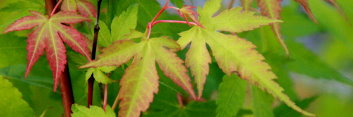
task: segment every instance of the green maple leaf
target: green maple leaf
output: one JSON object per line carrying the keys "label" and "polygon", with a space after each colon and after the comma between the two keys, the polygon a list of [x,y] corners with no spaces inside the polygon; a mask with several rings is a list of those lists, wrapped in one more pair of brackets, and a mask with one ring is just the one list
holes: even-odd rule
{"label": "green maple leaf", "polygon": [[113,66],[119,66],[133,58],[133,62],[127,69],[120,82],[121,88],[118,95],[118,99],[120,100],[120,107],[119,116],[126,117],[138,117],[140,114],[140,112],[146,111],[153,100],[154,94],[158,92],[159,79],[156,68],[156,62],[167,77],[168,77],[185,90],[193,97],[195,97],[189,76],[187,74],[187,69],[182,65],[183,61],[172,52],[180,49],[179,45],[173,40],[163,37],[158,38],[152,38],[147,40],[145,39],[138,43],[136,43],[130,40],[119,40],[109,47],[104,49],[102,54],[98,57],[99,59],[91,62],[81,67],[84,68],[90,67]]}
{"label": "green maple leaf", "polygon": [[229,117],[237,115],[237,114],[243,105],[244,99],[245,101],[246,89],[246,82],[238,77],[234,75],[230,76],[225,76],[223,77],[223,81],[220,85],[218,90],[219,92],[216,103],[218,105],[217,108],[217,117]]}
{"label": "green maple leaf", "polygon": [[[186,56],[186,65],[189,66],[197,84],[199,97],[201,97],[204,83],[208,72],[208,65],[211,58],[207,51],[206,45],[208,45],[220,68],[228,75],[236,73],[243,79],[255,85],[261,89],[266,91],[282,101],[295,110],[307,116],[314,116],[314,115],[303,110],[293,103],[288,96],[283,93],[283,89],[273,80],[277,77],[271,70],[270,66],[264,62],[264,57],[255,50],[255,45],[237,36],[224,34],[218,31],[236,32],[235,33],[254,29],[261,26],[280,22],[280,21],[271,19],[261,16],[256,16],[254,12],[244,11],[240,8],[229,9],[219,13],[219,15],[213,16],[220,7],[221,0],[210,0],[205,4],[204,8],[199,9],[199,16],[200,22],[203,27],[197,26],[192,27],[190,30],[180,33],[181,38],[177,41],[183,49],[190,43],[190,48]],[[193,56],[196,54],[202,56]]]}
{"label": "green maple leaf", "polygon": [[93,75],[95,80],[100,83],[105,84],[111,83],[115,81],[111,79],[110,79],[108,75],[105,74],[108,73],[109,73],[116,69],[116,67],[99,67],[97,68],[89,68],[86,73],[85,75],[86,81]]}
{"label": "green maple leaf", "polygon": [[116,117],[116,116],[113,110],[108,106],[107,106],[106,110],[103,110],[103,108],[96,106],[92,106],[89,108],[88,108],[85,106],[80,105],[76,104],[73,104],[72,107],[72,117]]}

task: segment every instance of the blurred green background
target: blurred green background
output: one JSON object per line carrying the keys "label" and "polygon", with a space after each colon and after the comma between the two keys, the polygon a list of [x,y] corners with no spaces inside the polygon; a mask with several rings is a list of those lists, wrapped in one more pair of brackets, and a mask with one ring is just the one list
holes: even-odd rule
{"label": "blurred green background", "polygon": [[[293,0],[283,0],[282,18],[281,31],[290,51],[290,57],[285,56],[284,51],[276,41],[275,36],[270,27],[264,27],[251,31],[239,34],[239,36],[248,39],[257,45],[257,50],[266,57],[266,61],[272,66],[273,70],[279,77],[277,81],[285,90],[286,94],[300,106],[315,114],[319,117],[353,117],[353,6],[353,0],[337,0],[338,8],[322,0],[308,0],[313,13],[318,22],[316,23],[310,20],[302,8]],[[0,34],[0,115],[16,117],[26,115],[40,116],[42,114],[49,117],[60,117],[63,110],[62,106],[60,92],[53,92],[52,88],[53,82],[50,70],[46,58],[42,56],[27,79],[23,79],[26,65],[26,37],[30,31],[23,31]],[[169,115],[169,116],[210,117],[215,116],[215,101],[218,87],[224,75],[215,63],[212,63],[203,98],[211,100],[207,102],[190,102],[184,110],[179,108],[175,96],[181,90],[161,74],[160,90],[150,108],[144,115],[153,117]],[[130,6],[135,4],[139,6],[138,24],[137,29],[143,32],[146,25],[158,11],[165,0],[103,0],[102,13],[102,21],[109,26],[113,18],[118,16]],[[236,116],[253,116],[300,117],[298,113],[276,101],[272,104],[272,97],[260,92],[261,100],[247,95],[243,108]],[[43,0],[0,0],[0,29],[1,33],[8,25],[20,18],[29,14],[29,9],[45,13]],[[85,63],[84,58],[71,50],[67,51],[74,92],[75,103],[86,105],[86,82],[84,78],[85,71],[76,67]],[[153,29],[153,35],[158,36],[162,35],[171,37],[176,40],[180,32],[188,29],[188,25],[168,24],[160,24]],[[85,34],[88,38],[92,37],[93,22],[80,24],[76,27]],[[269,102],[269,110],[262,115],[256,115],[254,109],[261,107],[253,103],[258,102]],[[120,86],[117,83],[110,85],[109,104],[112,104]],[[162,19],[180,19],[173,11],[162,15]],[[203,4],[205,0],[185,0],[186,4],[198,6]],[[118,79],[123,73],[124,68],[118,68],[112,75],[112,79]],[[95,90],[94,104],[100,105],[99,90]],[[170,0],[175,6],[182,6],[183,0]],[[183,59],[186,51],[178,52]],[[224,0],[224,10],[227,6],[228,0]],[[239,6],[239,0],[233,6]],[[253,87],[253,94],[258,91]],[[257,8],[256,2],[253,7]],[[14,104],[10,101],[19,102]],[[95,89],[99,89],[97,84]]]}

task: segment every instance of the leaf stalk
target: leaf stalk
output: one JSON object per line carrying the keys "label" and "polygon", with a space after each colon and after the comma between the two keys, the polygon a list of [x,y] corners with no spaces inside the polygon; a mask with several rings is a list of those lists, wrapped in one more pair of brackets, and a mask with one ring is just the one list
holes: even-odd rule
{"label": "leaf stalk", "polygon": [[[61,75],[59,79],[60,79],[60,86],[62,99],[64,110],[64,117],[71,117],[71,106],[74,102],[74,99],[72,89],[71,80],[69,71],[68,62],[65,67],[65,69]],[[58,9],[58,5],[59,5],[61,0],[57,3],[56,4],[56,0],[45,0],[45,4],[47,12],[48,15],[50,16],[55,13],[56,13],[56,9]]]}

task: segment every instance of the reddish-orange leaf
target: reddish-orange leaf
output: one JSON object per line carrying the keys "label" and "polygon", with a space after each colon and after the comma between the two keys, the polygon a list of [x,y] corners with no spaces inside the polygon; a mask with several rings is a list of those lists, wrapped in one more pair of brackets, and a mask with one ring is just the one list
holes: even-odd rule
{"label": "reddish-orange leaf", "polygon": [[62,4],[61,9],[63,11],[74,12],[78,12],[82,15],[88,17],[96,17],[97,14],[95,8],[93,4],[86,0],[64,0]]}
{"label": "reddish-orange leaf", "polygon": [[26,71],[26,77],[28,76],[32,67],[36,62],[41,55],[46,51],[46,55],[49,62],[50,67],[53,73],[54,83],[54,92],[56,89],[60,76],[63,71],[65,67],[66,62],[66,50],[63,42],[67,43],[72,49],[80,53],[85,56],[89,59],[89,51],[86,42],[84,41],[86,37],[81,34],[75,29],[70,27],[62,24],[71,24],[89,20],[89,19],[77,14],[73,13],[64,12],[60,12],[54,15],[50,18],[41,14],[37,12],[30,12],[33,14],[30,16],[26,16],[18,20],[7,28],[4,32],[9,32],[14,31],[30,29],[36,27],[34,31],[29,34],[27,42],[27,49],[28,53],[27,58],[28,61]]}
{"label": "reddish-orange leaf", "polygon": [[63,0],[62,4],[61,5],[61,10],[64,11],[73,12],[77,12],[77,5],[76,0]]}

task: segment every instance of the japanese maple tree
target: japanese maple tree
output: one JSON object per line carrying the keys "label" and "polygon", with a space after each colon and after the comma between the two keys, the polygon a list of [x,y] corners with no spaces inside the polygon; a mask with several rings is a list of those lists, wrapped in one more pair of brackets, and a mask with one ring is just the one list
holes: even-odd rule
{"label": "japanese maple tree", "polygon": [[[274,116],[273,112],[277,112],[275,116],[289,116],[278,111],[284,108],[294,114],[314,117],[316,115],[305,110],[309,102],[314,101],[315,97],[304,100],[299,100],[292,86],[290,75],[291,71],[307,74],[314,77],[326,77],[353,86],[353,81],[347,78],[314,56],[311,52],[292,40],[285,40],[281,28],[281,24],[286,22],[281,18],[282,6],[282,0],[230,0],[227,8],[222,5],[223,0],[206,0],[203,5],[197,6],[181,0],[167,0],[158,2],[154,0],[96,0],[97,4],[92,4],[94,0],[44,0],[44,4],[38,3],[43,9],[45,4],[46,13],[38,10],[29,10],[29,15],[23,16],[7,26],[4,30],[4,35],[26,36],[27,40],[26,46],[27,60],[24,77],[30,77],[37,74],[35,64],[42,64],[40,57],[45,54],[48,64],[42,65],[40,69],[47,67],[51,70],[52,83],[54,92],[60,86],[65,117],[109,117],[172,116],[212,116],[223,117],[242,116],[250,113],[256,117]],[[20,99],[21,95],[6,78],[11,76],[2,75],[4,70],[0,69],[0,85],[10,89],[12,98],[18,100],[18,106],[30,108],[26,101]],[[300,5],[312,22],[320,23],[308,0],[293,0]],[[317,0],[313,3],[329,3],[343,16],[342,20],[351,20],[334,0]],[[247,97],[251,97],[253,106],[246,107]],[[278,99],[278,103],[274,104],[272,98]],[[35,6],[35,1],[28,6]],[[240,1],[240,5],[232,5]],[[311,69],[315,73],[308,73]],[[21,30],[30,30],[28,33]],[[46,109],[41,116],[46,114]],[[29,109],[24,111],[33,112]],[[294,60],[294,64],[289,63]]]}

